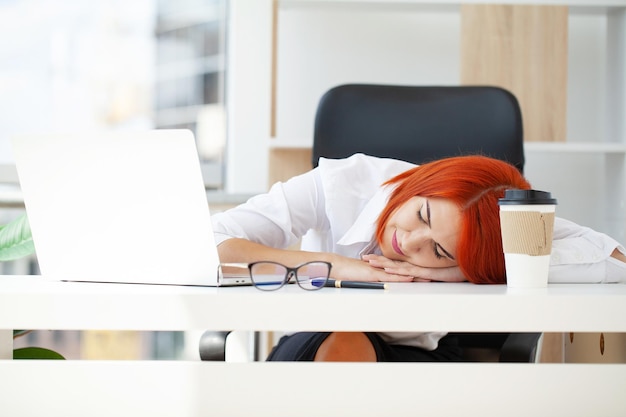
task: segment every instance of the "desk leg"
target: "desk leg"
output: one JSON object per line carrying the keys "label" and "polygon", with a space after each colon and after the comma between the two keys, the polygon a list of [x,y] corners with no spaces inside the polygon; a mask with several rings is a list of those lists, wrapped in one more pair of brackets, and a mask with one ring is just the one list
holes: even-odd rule
{"label": "desk leg", "polygon": [[543,340],[542,344],[540,362],[545,363],[564,363],[564,333],[543,333]]}
{"label": "desk leg", "polygon": [[0,329],[0,359],[13,359],[13,330]]}

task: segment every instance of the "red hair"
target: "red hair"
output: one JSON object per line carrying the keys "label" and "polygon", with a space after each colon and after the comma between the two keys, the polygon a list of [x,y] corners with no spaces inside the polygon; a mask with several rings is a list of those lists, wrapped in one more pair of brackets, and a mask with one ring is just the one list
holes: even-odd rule
{"label": "red hair", "polygon": [[456,252],[456,259],[461,270],[469,281],[479,284],[497,284],[506,282],[506,278],[501,238],[498,199],[503,197],[505,189],[531,189],[530,184],[514,166],[502,161],[482,156],[462,156],[437,160],[408,170],[387,181],[384,185],[396,185],[386,206],[379,216],[376,234],[377,241],[381,243],[385,226],[392,213],[412,197],[419,196],[430,198],[445,198],[456,204],[461,209],[461,225]]}

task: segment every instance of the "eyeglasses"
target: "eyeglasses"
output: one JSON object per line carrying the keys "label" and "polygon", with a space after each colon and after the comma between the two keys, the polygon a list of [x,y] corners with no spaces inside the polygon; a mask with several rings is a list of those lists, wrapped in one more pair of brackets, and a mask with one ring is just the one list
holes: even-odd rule
{"label": "eyeglasses", "polygon": [[224,267],[236,267],[243,268],[247,266],[251,280],[255,287],[264,291],[270,291],[277,290],[293,280],[304,290],[318,290],[324,287],[328,280],[331,268],[330,262],[318,261],[308,262],[292,268],[286,266],[276,262],[268,261],[260,261],[248,264],[242,263],[225,263],[220,265]]}

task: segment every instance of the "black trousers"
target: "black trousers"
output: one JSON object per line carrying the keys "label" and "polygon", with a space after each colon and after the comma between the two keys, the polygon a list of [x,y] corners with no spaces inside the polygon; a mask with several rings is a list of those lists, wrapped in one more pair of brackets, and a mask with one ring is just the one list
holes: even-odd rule
{"label": "black trousers", "polygon": [[[386,343],[377,333],[365,332],[376,352],[378,362],[456,362],[463,361],[461,349],[455,336],[448,335],[440,339],[437,350],[429,351],[416,347],[400,345],[393,345]],[[313,361],[319,347],[330,334],[329,332],[302,332],[282,337],[270,353],[267,359],[269,361]]]}

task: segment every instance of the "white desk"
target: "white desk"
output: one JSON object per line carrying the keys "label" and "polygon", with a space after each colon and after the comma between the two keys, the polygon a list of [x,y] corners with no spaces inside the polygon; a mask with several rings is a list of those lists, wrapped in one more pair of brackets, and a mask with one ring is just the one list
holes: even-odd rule
{"label": "white desk", "polygon": [[[538,364],[365,364],[265,363],[238,364],[180,361],[6,361],[0,361],[0,411],[1,415],[118,416],[279,415],[446,416],[459,414],[489,416],[545,415],[588,416],[626,415],[626,365]],[[212,288],[55,282],[36,277],[0,276],[0,328],[5,336],[14,328],[43,329],[178,330],[353,330],[546,331],[589,331],[626,332],[626,285],[554,285],[542,290],[510,291],[504,286],[480,286],[469,284],[393,284],[388,291],[341,289],[325,289],[310,294],[293,285],[273,293],[263,293],[253,288]],[[33,391],[37,400],[26,400]]]}

